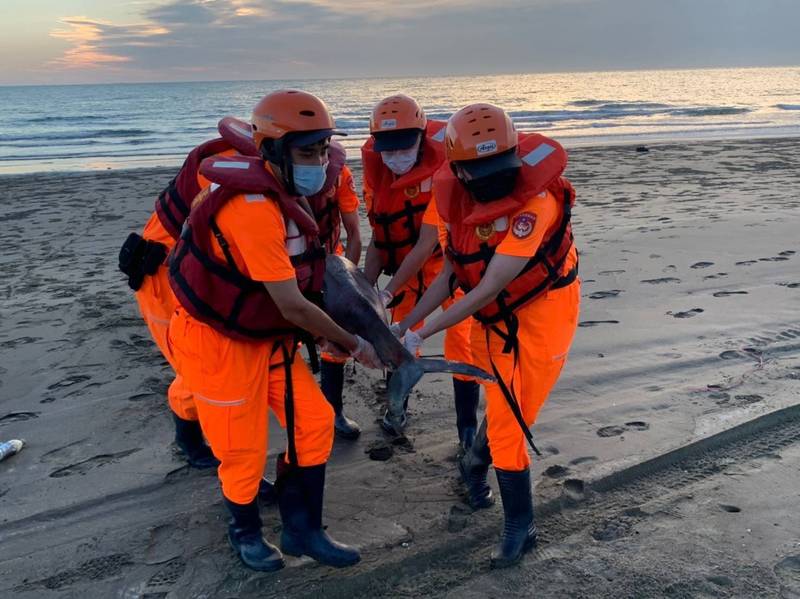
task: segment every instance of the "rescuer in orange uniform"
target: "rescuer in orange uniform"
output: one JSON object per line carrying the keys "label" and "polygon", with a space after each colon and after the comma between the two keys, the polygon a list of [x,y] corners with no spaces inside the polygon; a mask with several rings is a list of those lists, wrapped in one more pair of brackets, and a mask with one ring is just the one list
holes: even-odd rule
{"label": "rescuer in orange uniform", "polygon": [[293,89],[267,94],[254,108],[252,119],[254,141],[262,156],[258,158],[234,157],[204,161],[200,171],[214,183],[198,195],[170,259],[170,283],[180,304],[169,324],[168,339],[179,371],[194,396],[202,429],[220,463],[218,471],[225,503],[232,516],[228,538],[241,560],[250,568],[269,572],[284,566],[280,550],[264,541],[256,496],[267,458],[268,408],[287,430],[288,447],[278,458],[276,487],[282,523],[281,550],[290,555],[307,555],[324,564],[340,567],[355,564],[360,558],[358,551],[330,539],[321,522],[326,465],[333,441],[333,412],[297,350],[299,337],[311,335],[321,343],[332,343],[369,367],[383,367],[371,344],[337,326],[314,302],[320,299],[326,254],[318,238],[319,231],[307,199],[331,184],[327,177],[330,136],[339,134],[325,104],[313,95]]}
{"label": "rescuer in orange uniform", "polygon": [[[443,258],[437,234],[438,220],[432,200],[432,183],[434,174],[444,161],[444,122],[427,119],[423,110],[414,99],[402,94],[385,98],[374,108],[370,120],[371,137],[361,149],[364,168],[364,194],[373,235],[366,255],[365,274],[373,284],[382,272],[392,277],[381,293],[384,303],[391,311],[393,321],[398,322],[407,316],[442,269]],[[462,376],[453,376],[458,437],[463,452],[471,445],[477,431],[478,383]],[[465,321],[446,329],[444,352],[446,359],[471,363],[470,342],[471,322]],[[394,428],[385,416],[382,425],[391,433]],[[443,307],[447,307],[452,300],[444,298]]]}
{"label": "rescuer in orange uniform", "polygon": [[[203,143],[190,152],[177,175],[159,195],[155,205],[155,210],[147,222],[141,235],[131,234],[122,249],[120,256],[120,267],[128,276],[129,285],[135,290],[135,296],[142,316],[157,346],[174,370],[174,362],[166,342],[168,323],[177,303],[169,285],[166,257],[178,238],[181,227],[189,211],[189,204],[194,196],[210,182],[198,172],[200,164],[205,158],[213,156],[256,155],[249,125],[231,117],[226,117],[217,124],[220,137]],[[183,452],[191,466],[197,468],[208,468],[219,465],[203,438],[191,392],[186,388],[181,375],[177,374],[168,389],[168,401],[173,415],[176,445]]]}
{"label": "rescuer in orange uniform", "polygon": [[[506,519],[501,539],[491,558],[492,567],[504,567],[515,563],[537,542],[526,440],[535,449],[529,429],[563,368],[577,326],[580,291],[577,269],[578,260],[570,222],[575,190],[562,175],[568,155],[556,141],[537,134],[518,134],[505,111],[489,104],[474,104],[456,112],[447,124],[445,140],[448,163],[435,175],[434,190],[447,260],[445,268],[416,307],[400,325],[408,351],[418,351],[424,339],[473,315],[482,326],[472,327],[472,351],[475,365],[495,374],[497,383],[485,383],[487,407],[485,424],[471,450],[459,462],[471,502],[476,508],[491,505],[486,477],[490,461],[495,467]],[[455,281],[467,294],[416,332],[409,328],[433,311],[450,292]],[[479,441],[484,432],[488,435],[488,449]]]}

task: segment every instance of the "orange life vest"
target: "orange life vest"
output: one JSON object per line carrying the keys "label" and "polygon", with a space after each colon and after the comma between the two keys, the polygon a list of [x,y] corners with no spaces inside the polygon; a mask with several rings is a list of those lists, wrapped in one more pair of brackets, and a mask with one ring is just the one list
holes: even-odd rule
{"label": "orange life vest", "polygon": [[174,239],[178,239],[184,221],[189,213],[191,202],[200,191],[201,187],[197,174],[201,163],[204,159],[232,150],[247,156],[257,156],[258,152],[252,140],[250,125],[233,117],[226,117],[218,122],[218,130],[220,137],[203,143],[189,153],[178,173],[158,196],[155,205],[155,210],[163,227]]}
{"label": "orange life vest", "polygon": [[331,140],[328,152],[328,165],[326,173],[326,182],[322,189],[316,194],[307,198],[314,215],[319,231],[319,240],[329,253],[333,253],[339,242],[341,220],[339,206],[336,197],[337,190],[340,183],[340,176],[346,161],[346,155],[344,147],[340,143]]}
{"label": "orange life vest", "polygon": [[[511,217],[522,208],[531,197],[547,191],[551,192],[560,203],[561,213],[557,225],[546,233],[537,253],[530,259],[519,275],[508,284],[494,300],[475,314],[475,318],[485,325],[515,322],[513,312],[534,300],[549,289],[566,286],[576,279],[577,266],[568,273],[562,273],[564,264],[574,243],[570,220],[575,198],[574,189],[568,180],[561,176],[567,164],[567,152],[556,142],[540,134],[521,134],[517,152],[523,163],[514,191],[510,195],[492,202],[479,203],[474,200],[449,168],[441,168],[434,179],[434,191],[440,216],[448,228],[446,255],[452,264],[456,282],[467,292],[479,284],[498,246],[506,236],[512,225]],[[517,226],[534,225],[529,223],[521,222]]]}
{"label": "orange life vest", "polygon": [[[241,193],[260,193],[278,204],[287,226],[287,247],[301,292],[313,301],[320,301],[325,265],[325,252],[317,240],[318,228],[305,199],[289,196],[259,158],[236,156],[204,160],[199,171],[211,181],[219,185],[207,188],[194,204],[169,259],[170,284],[179,302],[190,315],[232,338],[243,340],[261,339],[290,334],[302,334],[298,328],[284,318],[262,283],[245,276],[236,265],[227,243],[215,220],[215,215],[228,200]],[[221,260],[214,254],[211,244],[212,233],[227,259]]]}
{"label": "orange life vest", "polygon": [[[371,137],[361,148],[365,182],[373,191],[372,205],[368,216],[373,230],[374,244],[379,253],[382,272],[392,276],[418,240],[424,213],[432,197],[432,177],[444,161],[444,132],[445,122],[429,120],[423,139],[421,161],[404,175],[397,177],[383,163],[380,153],[373,150],[374,141]],[[442,252],[437,244],[435,252]]]}

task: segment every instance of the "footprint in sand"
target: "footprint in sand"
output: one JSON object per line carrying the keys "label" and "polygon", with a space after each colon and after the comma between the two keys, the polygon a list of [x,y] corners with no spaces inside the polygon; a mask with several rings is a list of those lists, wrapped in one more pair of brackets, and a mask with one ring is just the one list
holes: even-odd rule
{"label": "footprint in sand", "polygon": [[0,343],[0,347],[5,348],[13,349],[20,345],[25,345],[36,342],[41,340],[42,338],[38,337],[34,337],[26,336],[27,337],[22,337],[12,340]]}
{"label": "footprint in sand", "polygon": [[718,357],[724,360],[738,359],[743,357],[738,351],[734,350],[726,350],[719,354]]}
{"label": "footprint in sand", "polygon": [[757,394],[744,394],[742,395],[735,395],[734,397],[735,399],[748,404],[756,403],[763,400],[763,397]]}
{"label": "footprint in sand", "polygon": [[622,274],[626,272],[625,270],[609,270],[605,271],[601,271],[597,274],[602,275]]}
{"label": "footprint in sand", "polygon": [[714,265],[714,263],[712,262],[701,261],[696,263],[690,266],[692,267],[689,268],[696,269],[702,269],[707,268]]}
{"label": "footprint in sand", "polygon": [[787,257],[792,256],[796,254],[796,252],[792,250],[787,250],[785,251],[779,252],[779,256],[783,257]]}
{"label": "footprint in sand", "polygon": [[749,293],[746,291],[721,291],[713,293],[713,297],[719,298],[722,297],[727,297],[733,295],[745,295]]}
{"label": "footprint in sand", "polygon": [[617,297],[623,290],[607,290],[605,291],[599,291],[592,293],[588,296],[591,299],[603,299],[613,297]]}
{"label": "footprint in sand", "polygon": [[592,327],[597,326],[603,324],[619,324],[620,321],[616,320],[604,320],[600,321],[583,321],[579,323],[578,327]]}
{"label": "footprint in sand", "polygon": [[544,474],[550,478],[560,478],[564,476],[569,473],[569,469],[567,467],[560,465],[552,465],[545,470]]}
{"label": "footprint in sand", "polygon": [[0,417],[0,425],[16,422],[20,422],[38,418],[40,412],[12,412]]}
{"label": "footprint in sand", "polygon": [[650,426],[647,422],[641,421],[626,422],[624,426],[617,425],[613,425],[600,428],[596,432],[599,437],[608,437],[619,436],[628,431],[644,431],[649,430]]}
{"label": "footprint in sand", "polygon": [[766,262],[770,262],[787,261],[790,259],[789,258],[785,256],[775,256],[777,257],[760,258],[759,261]]}
{"label": "footprint in sand", "polygon": [[631,430],[642,431],[649,430],[650,426],[649,424],[643,421],[633,421],[625,424],[626,427]]}
{"label": "footprint in sand", "polygon": [[573,459],[568,463],[571,465],[579,465],[585,463],[597,461],[599,459],[595,456],[584,456]]}
{"label": "footprint in sand", "polygon": [[712,275],[708,275],[703,277],[703,280],[708,280],[720,278],[726,276],[728,276],[728,273],[722,272]]}
{"label": "footprint in sand", "polygon": [[800,555],[794,555],[785,557],[773,567],[773,571],[784,587],[793,592],[800,592]]}
{"label": "footprint in sand", "polygon": [[681,281],[680,279],[673,277],[661,277],[663,278],[649,279],[640,281],[641,283],[648,284],[657,284],[676,283],[680,283]]}
{"label": "footprint in sand", "polygon": [[84,474],[92,469],[116,462],[125,457],[141,450],[141,448],[136,448],[111,454],[101,454],[56,470],[52,472],[49,476],[53,478],[58,478],[72,476],[78,474]]}
{"label": "footprint in sand", "polygon": [[777,285],[785,287],[792,289],[800,288],[800,282],[794,282],[792,283],[777,283]]}
{"label": "footprint in sand", "polygon": [[736,262],[735,265],[740,266],[745,266],[750,265],[757,264],[758,260],[748,260],[744,261]]}
{"label": "footprint in sand", "polygon": [[47,389],[50,390],[66,387],[89,380],[92,377],[85,375],[72,375],[55,383],[48,386]]}
{"label": "footprint in sand", "polygon": [[624,434],[626,431],[625,427],[621,426],[613,425],[609,426],[603,427],[597,430],[596,433],[599,437],[609,437],[618,436]]}
{"label": "footprint in sand", "polygon": [[699,314],[704,312],[704,310],[700,308],[694,308],[687,311],[673,313],[675,312],[670,311],[665,314],[670,315],[676,318],[680,318],[682,319],[691,318]]}
{"label": "footprint in sand", "polygon": [[725,504],[719,504],[719,507],[724,511],[730,513],[737,513],[741,512],[741,508],[738,507],[733,505]]}

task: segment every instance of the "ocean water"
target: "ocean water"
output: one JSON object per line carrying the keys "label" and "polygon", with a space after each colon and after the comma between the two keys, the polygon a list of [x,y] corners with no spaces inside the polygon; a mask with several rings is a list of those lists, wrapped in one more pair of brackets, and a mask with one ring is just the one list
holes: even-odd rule
{"label": "ocean water", "polygon": [[535,130],[557,138],[570,148],[578,145],[711,138],[738,138],[800,135],[800,67],[792,68],[692,70],[372,79],[218,82],[0,87],[0,174],[28,172],[101,169],[180,164],[189,149],[214,135],[217,120],[228,114],[247,119],[252,106],[268,91],[289,87],[304,89],[325,99],[340,126],[351,134],[344,140],[350,159],[358,159],[358,149],[368,134],[368,114],[375,102],[400,90],[417,98],[430,118],[445,119],[462,106],[477,101],[493,102],[509,111],[520,130]]}

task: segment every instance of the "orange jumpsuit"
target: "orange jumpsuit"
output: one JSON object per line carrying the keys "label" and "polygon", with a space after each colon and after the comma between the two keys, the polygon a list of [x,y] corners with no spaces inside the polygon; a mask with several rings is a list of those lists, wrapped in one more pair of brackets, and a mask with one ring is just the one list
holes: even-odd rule
{"label": "orange jumpsuit", "polygon": [[[167,264],[161,264],[154,275],[145,276],[141,287],[136,291],[135,296],[142,316],[156,344],[171,366],[176,370],[167,341],[167,328],[177,303],[176,299],[169,285]],[[181,419],[194,421],[198,419],[191,393],[185,386],[181,376],[176,371],[176,375],[168,390],[168,401],[171,409]],[[163,244],[169,253],[175,245],[175,241],[163,226],[155,211],[145,225],[142,236],[146,240]],[[198,172],[197,178],[200,189],[208,185],[209,181]],[[222,156],[233,155],[237,152],[232,149],[220,154]]]}
{"label": "orange jumpsuit", "polygon": [[[282,427],[287,428],[290,455],[295,453],[299,466],[314,466],[327,462],[333,441],[333,413],[291,337],[252,341],[234,340],[192,317],[180,305],[172,316],[168,332],[168,340],[177,368],[193,395],[202,430],[220,464],[218,471],[225,497],[238,504],[250,503],[256,496],[266,463],[268,443],[268,409],[272,410]],[[252,280],[267,282],[289,281],[295,278],[295,272],[289,257],[285,221],[276,203],[267,197],[252,194],[235,196],[218,211],[216,221],[230,247],[230,251],[240,271]],[[226,259],[214,238],[211,244],[220,260]],[[291,385],[287,392],[287,371]]]}
{"label": "orange jumpsuit", "polygon": [[[401,322],[413,309],[426,290],[442,270],[444,257],[440,254],[432,256],[424,263],[417,276],[412,277],[397,290],[395,297],[403,296],[402,300],[391,309],[392,322]],[[446,330],[444,341],[444,355],[446,359],[469,364],[473,363],[470,347],[471,339],[472,319],[467,319]],[[439,219],[432,193],[432,198],[423,215],[422,223],[438,227]],[[364,194],[367,211],[371,210],[373,192],[364,180]],[[448,298],[442,305],[442,309],[446,309],[455,300]],[[463,296],[462,290],[456,290],[455,295],[456,300]],[[416,331],[425,324],[421,321],[412,328]],[[458,374],[453,377],[462,380],[473,380]]]}
{"label": "orange jumpsuit", "polygon": [[[511,383],[526,423],[530,427],[535,421],[538,413],[556,382],[566,361],[568,352],[577,327],[580,298],[580,280],[576,281],[568,286],[550,291],[514,312],[519,320],[518,339],[518,354],[515,359],[514,352],[503,353],[504,341],[476,322],[472,330],[471,352],[475,365],[491,373],[492,361],[506,384]],[[486,400],[487,433],[493,464],[502,470],[519,471],[528,467],[530,463],[526,439],[498,384],[482,382],[485,388]],[[496,254],[529,258],[534,256],[548,230],[556,226],[560,215],[559,204],[553,195],[549,192],[533,197],[509,219],[512,229],[496,249]],[[534,227],[522,237],[518,237],[513,226],[515,217],[523,213],[534,214]],[[574,244],[562,269],[562,274],[569,272],[577,264],[577,251]],[[441,243],[446,243],[446,231],[442,223],[439,230]],[[497,327],[506,332],[505,324],[499,323]]]}

